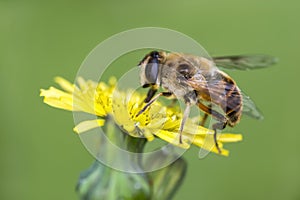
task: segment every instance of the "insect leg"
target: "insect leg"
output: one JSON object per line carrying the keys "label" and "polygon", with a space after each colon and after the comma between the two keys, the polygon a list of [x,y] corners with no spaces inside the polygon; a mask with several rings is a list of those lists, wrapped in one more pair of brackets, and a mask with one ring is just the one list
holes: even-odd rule
{"label": "insect leg", "polygon": [[208,114],[206,113],[204,113],[204,115],[201,121],[200,125],[203,126],[204,126],[206,121],[208,117]]}
{"label": "insect leg", "polygon": [[173,94],[169,92],[162,92],[160,93],[155,96],[148,102],[147,103],[138,113],[136,116],[137,117],[141,114],[153,103],[161,96],[167,96],[165,97],[170,96]]}
{"label": "insect leg", "polygon": [[216,147],[218,150],[219,154],[221,154],[221,150],[218,144],[217,139],[217,129],[220,130],[224,129],[226,127],[227,123],[228,122],[220,122],[213,124],[212,127],[214,131],[214,139]]}
{"label": "insect leg", "polygon": [[184,126],[188,117],[189,117],[191,105],[192,104],[188,103],[187,102],[186,107],[184,111],[183,117],[180,125],[179,134],[180,134],[179,138],[179,142],[182,143],[182,134]]}
{"label": "insect leg", "polygon": [[198,102],[198,107],[205,112],[205,113],[210,114],[220,122],[218,122],[212,125],[212,127],[214,131],[214,139],[216,147],[217,148],[219,153],[221,153],[221,150],[218,144],[217,139],[217,129],[220,130],[224,129],[226,127],[227,123],[227,119],[220,113],[216,111],[211,109],[212,108],[205,105],[200,102]]}
{"label": "insect leg", "polygon": [[157,87],[158,89],[157,85],[152,85],[150,89],[148,91],[147,96],[144,101],[146,103],[150,102],[150,101],[153,97],[157,91]]}
{"label": "insect leg", "polygon": [[[204,126],[206,121],[208,117],[208,113],[204,112],[204,115],[200,123],[201,126]],[[207,107],[211,110],[211,106],[212,107],[210,103]]]}

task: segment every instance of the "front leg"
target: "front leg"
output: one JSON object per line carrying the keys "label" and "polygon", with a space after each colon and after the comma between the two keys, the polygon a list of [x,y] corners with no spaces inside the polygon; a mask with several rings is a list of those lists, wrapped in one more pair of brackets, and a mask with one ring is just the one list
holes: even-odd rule
{"label": "front leg", "polygon": [[158,90],[158,86],[156,85],[151,85],[151,87],[148,91],[147,96],[144,101],[146,103],[148,103],[153,97],[157,91]]}
{"label": "front leg", "polygon": [[[168,97],[172,95],[172,93],[170,92],[161,92],[155,96],[148,102],[147,103],[138,113],[136,116],[137,117],[141,114],[153,103],[161,96],[163,96]],[[147,100],[148,96],[147,97],[145,101]]]}

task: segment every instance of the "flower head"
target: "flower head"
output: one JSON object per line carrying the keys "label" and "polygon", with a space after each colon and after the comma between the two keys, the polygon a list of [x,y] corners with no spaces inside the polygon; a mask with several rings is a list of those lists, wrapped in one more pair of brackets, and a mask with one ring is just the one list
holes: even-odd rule
{"label": "flower head", "polygon": [[[167,107],[156,101],[144,112],[137,117],[138,112],[142,109],[144,105],[143,101],[145,97],[139,93],[131,91],[121,91],[116,88],[117,80],[111,77],[107,84],[103,82],[97,83],[93,81],[80,78],[77,81],[78,85],[71,84],[70,82],[60,77],[56,77],[54,82],[58,83],[62,90],[51,87],[47,90],[41,89],[40,96],[44,96],[44,102],[49,105],[54,107],[71,111],[79,111],[89,113],[97,116],[98,118],[94,120],[83,121],[75,126],[74,131],[79,134],[94,128],[103,126],[107,116],[111,116],[119,127],[125,132],[134,137],[145,137],[148,141],[152,141],[155,136],[172,144],[186,149],[193,145],[200,147],[212,152],[218,153],[218,149],[215,146],[213,136],[214,131],[198,125],[191,119],[187,120],[183,133],[183,143],[179,143],[179,128],[182,117],[182,113],[173,107]],[[229,151],[223,148],[223,144],[229,142],[236,142],[242,140],[242,136],[239,134],[222,133],[217,139],[223,155],[228,155]]]}

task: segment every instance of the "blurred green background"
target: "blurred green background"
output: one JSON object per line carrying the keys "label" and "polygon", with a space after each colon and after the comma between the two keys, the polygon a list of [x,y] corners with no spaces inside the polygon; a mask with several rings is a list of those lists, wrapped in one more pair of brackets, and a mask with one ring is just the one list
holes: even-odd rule
{"label": "blurred green background", "polygon": [[[276,56],[281,60],[276,66],[267,69],[245,72],[231,71],[230,75],[239,83],[240,87],[250,95],[264,112],[265,120],[261,122],[246,118],[232,131],[244,133],[244,142],[226,146],[232,151],[228,158],[212,154],[202,160],[198,160],[198,149],[194,148],[186,153],[185,157],[188,162],[188,171],[185,182],[176,195],[174,199],[229,199],[233,200],[242,199],[280,199],[300,200],[300,161],[299,146],[300,134],[297,125],[299,118],[299,99],[298,78],[300,71],[299,63],[300,25],[299,1],[290,0],[254,0],[242,1],[236,0],[150,1],[98,1],[94,0],[52,1],[34,1],[0,0],[0,79],[1,93],[0,104],[1,108],[0,145],[1,164],[0,169],[0,199],[22,199],[26,200],[41,199],[76,199],[75,186],[80,172],[89,167],[93,160],[92,156],[85,150],[77,135],[72,132],[73,124],[72,113],[52,108],[44,104],[39,96],[39,89],[53,85],[53,77],[58,75],[74,80],[77,71],[84,58],[97,44],[112,35],[135,27],[155,26],[173,29],[189,35],[203,45],[211,55],[222,55],[248,53],[264,53]],[[126,60],[126,65],[135,65],[138,60]]]}

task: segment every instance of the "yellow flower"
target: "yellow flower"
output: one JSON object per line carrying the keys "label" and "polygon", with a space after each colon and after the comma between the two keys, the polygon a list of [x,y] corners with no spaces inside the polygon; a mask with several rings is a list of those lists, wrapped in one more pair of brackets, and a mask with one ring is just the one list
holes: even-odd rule
{"label": "yellow flower", "polygon": [[[110,78],[108,84],[103,82],[97,83],[93,81],[80,78],[77,79],[78,86],[70,83],[70,82],[60,77],[56,77],[54,82],[58,83],[62,90],[51,87],[47,90],[41,89],[40,96],[44,96],[44,102],[49,105],[54,107],[71,111],[79,111],[89,113],[97,116],[98,118],[94,120],[84,121],[75,126],[74,131],[80,133],[105,125],[105,116],[111,116],[120,128],[133,137],[145,137],[148,141],[152,141],[156,136],[174,145],[187,149],[192,144],[218,154],[218,150],[215,146],[213,138],[214,131],[195,124],[191,119],[187,120],[183,133],[183,143],[179,143],[179,128],[182,117],[182,113],[173,108],[164,106],[156,100],[147,110],[137,117],[136,116],[143,106],[143,101],[145,96],[133,91],[120,91],[116,89],[116,78]],[[220,154],[227,156],[230,152],[223,148],[223,143],[242,141],[242,135],[236,134],[223,133],[217,139],[222,153]]]}

